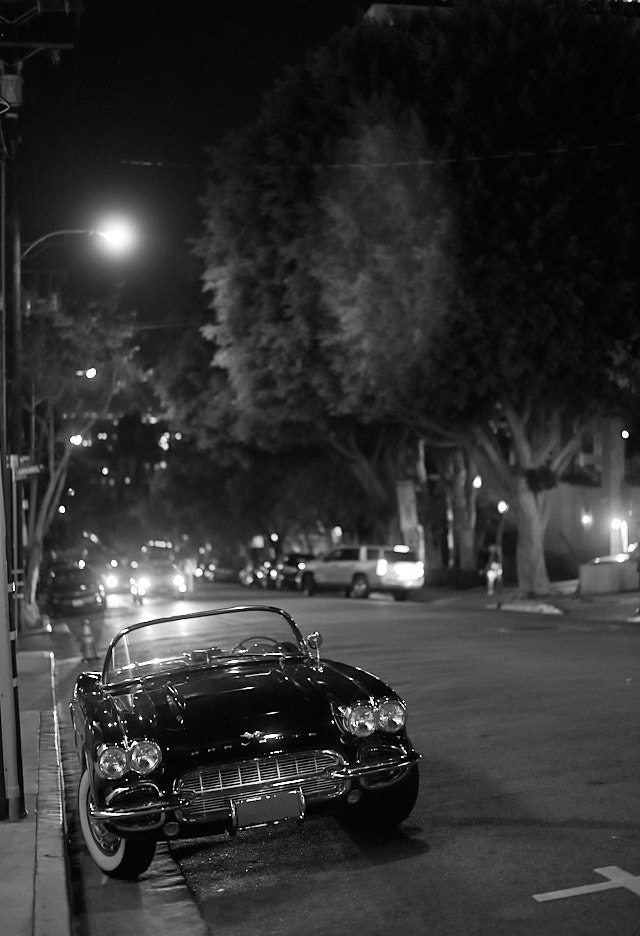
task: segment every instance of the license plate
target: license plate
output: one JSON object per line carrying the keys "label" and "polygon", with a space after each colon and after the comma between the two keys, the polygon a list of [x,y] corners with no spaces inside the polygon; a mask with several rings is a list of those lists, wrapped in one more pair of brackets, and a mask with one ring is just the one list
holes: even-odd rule
{"label": "license plate", "polygon": [[234,827],[238,829],[276,823],[291,819],[300,820],[304,818],[304,799],[301,790],[294,790],[252,795],[239,799],[232,800],[231,804],[234,817]]}

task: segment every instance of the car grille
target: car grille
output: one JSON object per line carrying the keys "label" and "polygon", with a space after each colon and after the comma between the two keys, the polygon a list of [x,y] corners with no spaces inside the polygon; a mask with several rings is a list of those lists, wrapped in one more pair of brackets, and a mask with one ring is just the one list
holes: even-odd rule
{"label": "car grille", "polygon": [[229,813],[231,798],[280,787],[285,782],[295,786],[297,780],[307,801],[322,801],[338,795],[344,790],[344,782],[330,777],[326,772],[344,762],[339,755],[330,751],[306,751],[283,754],[231,763],[188,772],[181,777],[176,786],[177,795],[188,793],[193,797],[192,802],[180,811],[181,820],[192,822],[211,821],[217,819],[216,813]]}

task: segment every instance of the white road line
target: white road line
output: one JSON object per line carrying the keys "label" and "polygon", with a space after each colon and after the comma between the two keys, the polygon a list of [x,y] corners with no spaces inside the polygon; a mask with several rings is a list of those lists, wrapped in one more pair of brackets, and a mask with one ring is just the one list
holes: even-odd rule
{"label": "white road line", "polygon": [[595,873],[599,874],[609,879],[604,882],[534,895],[533,899],[539,902],[561,899],[617,888],[624,888],[640,896],[640,876],[634,876],[615,866],[594,869]]}

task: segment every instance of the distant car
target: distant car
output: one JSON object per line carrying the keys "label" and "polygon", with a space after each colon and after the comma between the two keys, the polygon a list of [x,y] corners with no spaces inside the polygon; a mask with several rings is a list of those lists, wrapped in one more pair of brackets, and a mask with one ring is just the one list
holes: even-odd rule
{"label": "distant car", "polygon": [[88,565],[75,565],[55,566],[50,570],[45,591],[45,602],[48,613],[52,615],[94,612],[103,612],[106,607],[106,591],[100,576]]}
{"label": "distant car", "polygon": [[216,565],[213,561],[201,563],[195,568],[194,575],[197,581],[213,583],[217,578],[216,573]]}
{"label": "distant car", "polygon": [[130,576],[130,592],[135,603],[142,604],[147,597],[168,597],[177,598],[184,597],[187,591],[186,578],[171,560],[157,559],[142,561],[132,566]]}
{"label": "distant car", "polygon": [[412,811],[419,792],[418,755],[407,733],[407,705],[382,679],[353,666],[320,657],[321,635],[317,632],[304,637],[292,617],[281,609],[265,606],[245,606],[204,611],[130,624],[112,639],[100,671],[79,673],[69,702],[81,772],[78,790],[79,824],[89,854],[104,874],[114,878],[136,878],[150,866],[158,841],[232,834],[251,827],[301,821],[319,807],[337,813],[346,824],[377,835],[402,823]]}
{"label": "distant car", "polygon": [[100,571],[101,577],[106,590],[107,594],[111,594],[121,592],[126,593],[129,589],[130,570],[125,562],[113,559],[109,562],[102,565],[101,569],[95,568],[96,572]]}
{"label": "distant car", "polygon": [[291,552],[283,556],[276,566],[276,588],[282,590],[295,590],[297,587],[297,580],[306,567],[306,564],[316,558],[314,554],[301,552]]}
{"label": "distant car", "polygon": [[252,562],[248,563],[239,573],[238,578],[241,584],[246,587],[269,589],[275,588],[277,579],[277,569],[275,561],[265,559],[256,563]]}
{"label": "distant car", "polygon": [[372,592],[390,592],[396,600],[404,600],[409,592],[424,587],[424,565],[407,546],[360,545],[356,546],[345,546],[335,549],[323,558],[317,558],[306,563],[304,569],[299,570],[296,580],[297,586],[305,595],[310,596],[319,591],[341,591],[350,597],[365,598]]}

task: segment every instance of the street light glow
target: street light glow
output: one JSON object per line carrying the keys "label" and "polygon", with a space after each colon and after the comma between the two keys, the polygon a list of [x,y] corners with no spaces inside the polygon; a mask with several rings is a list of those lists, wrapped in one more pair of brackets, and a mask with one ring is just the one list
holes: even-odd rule
{"label": "street light glow", "polygon": [[134,246],[136,239],[135,231],[132,225],[124,219],[120,218],[113,218],[106,221],[104,225],[97,229],[93,232],[107,244],[110,250],[119,253],[124,253],[130,250]]}
{"label": "street light glow", "polygon": [[115,217],[107,220],[99,227],[93,228],[70,228],[51,231],[39,237],[31,243],[22,251],[20,259],[24,260],[35,250],[51,240],[62,236],[81,235],[98,238],[110,252],[120,254],[126,253],[134,247],[137,239],[136,231],[133,225],[125,219]]}

